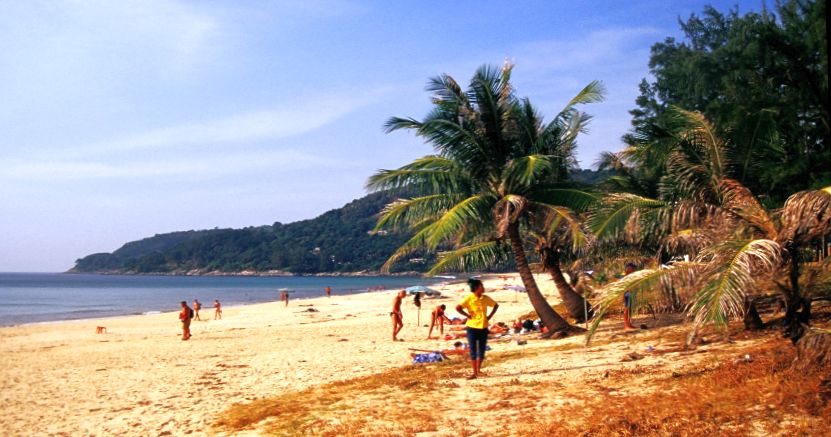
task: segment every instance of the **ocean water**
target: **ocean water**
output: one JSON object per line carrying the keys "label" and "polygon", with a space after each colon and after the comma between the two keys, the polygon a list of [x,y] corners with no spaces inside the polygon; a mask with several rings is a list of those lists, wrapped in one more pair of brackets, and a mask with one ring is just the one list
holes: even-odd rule
{"label": "ocean water", "polygon": [[279,288],[291,289],[291,300],[324,296],[326,286],[331,286],[333,295],[353,294],[383,287],[388,290],[417,285],[428,285],[440,282],[442,278],[400,277],[244,277],[234,276],[212,277],[177,276],[138,276],[41,273],[0,273],[0,326],[67,320],[98,318],[179,310],[179,302],[185,300],[191,305],[194,299],[199,299],[206,311],[212,309],[213,299],[219,299],[223,306],[279,301]]}

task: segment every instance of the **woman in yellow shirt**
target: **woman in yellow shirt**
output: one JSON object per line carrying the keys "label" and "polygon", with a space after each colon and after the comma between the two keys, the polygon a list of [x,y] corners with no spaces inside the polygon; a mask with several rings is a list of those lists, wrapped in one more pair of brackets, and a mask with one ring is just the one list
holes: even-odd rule
{"label": "woman in yellow shirt", "polygon": [[[489,296],[484,295],[485,290],[480,280],[471,278],[468,281],[471,293],[462,300],[456,307],[456,311],[463,316],[467,317],[466,328],[468,343],[473,370],[473,372],[467,379],[476,379],[480,374],[481,363],[484,359],[488,333],[488,323],[497,310],[499,305]],[[489,315],[487,312],[487,307],[493,307]]]}

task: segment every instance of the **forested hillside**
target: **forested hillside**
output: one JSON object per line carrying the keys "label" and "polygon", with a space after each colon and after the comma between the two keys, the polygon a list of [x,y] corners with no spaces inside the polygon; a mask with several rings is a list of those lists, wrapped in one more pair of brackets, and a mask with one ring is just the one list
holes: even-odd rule
{"label": "forested hillside", "polygon": [[[263,273],[309,274],[324,273],[377,271],[392,253],[413,234],[406,232],[382,232],[375,235],[371,232],[376,223],[377,215],[395,196],[385,193],[375,193],[353,201],[341,208],[329,211],[316,218],[287,224],[276,223],[269,225],[239,229],[192,230],[162,234],[125,244],[115,252],[92,254],[79,259],[70,271],[78,273],[161,273],[194,274],[254,272]],[[411,271],[423,271],[435,261],[435,254],[416,253],[406,259],[397,263],[392,272]],[[571,176],[578,183],[591,184],[613,173],[588,170],[574,170]]]}
{"label": "forested hillside", "polygon": [[[385,233],[374,235],[370,233],[375,224],[375,216],[393,197],[379,192],[354,201],[341,208],[329,211],[314,219],[285,224],[277,223],[270,225],[240,229],[221,229],[167,233],[128,243],[114,252],[89,255],[77,261],[72,272],[171,273],[230,273],[246,271],[264,272],[279,271],[302,274],[312,274],[322,272],[352,272],[377,269],[395,249],[408,238],[408,234]],[[400,268],[407,270],[422,270],[425,264],[404,262]]]}

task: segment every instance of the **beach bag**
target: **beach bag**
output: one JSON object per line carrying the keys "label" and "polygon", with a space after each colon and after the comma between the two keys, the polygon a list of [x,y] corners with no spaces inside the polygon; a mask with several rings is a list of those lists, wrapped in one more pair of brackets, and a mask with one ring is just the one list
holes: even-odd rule
{"label": "beach bag", "polygon": [[188,309],[188,315],[189,319],[193,319],[195,314],[193,309],[189,308]]}

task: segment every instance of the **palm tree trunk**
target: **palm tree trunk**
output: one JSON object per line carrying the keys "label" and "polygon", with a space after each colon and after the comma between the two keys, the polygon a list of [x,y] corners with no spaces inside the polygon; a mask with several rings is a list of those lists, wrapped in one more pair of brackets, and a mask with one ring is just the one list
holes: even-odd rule
{"label": "palm tree trunk", "polygon": [[745,301],[745,313],[743,321],[746,330],[759,330],[764,328],[764,323],[759,315],[755,301],[746,296]]}
{"label": "palm tree trunk", "polygon": [[788,242],[785,247],[791,255],[789,274],[789,289],[786,295],[786,310],[784,321],[785,334],[795,345],[805,332],[803,325],[809,324],[811,311],[811,303],[810,299],[805,299],[801,294],[799,283],[799,270],[800,264],[798,248],[793,242]]}
{"label": "palm tree trunk", "polygon": [[507,231],[510,241],[517,268],[524,285],[530,301],[541,320],[550,333],[561,331],[571,331],[575,329],[563,318],[553,310],[539,290],[529,266],[526,257],[519,232],[518,224],[513,223],[508,226]]}
{"label": "palm tree trunk", "polygon": [[551,276],[555,284],[560,296],[570,315],[579,323],[585,322],[587,314],[589,319],[593,317],[593,310],[584,297],[577,293],[571,285],[566,281],[560,266],[558,256],[551,248],[544,248],[541,253],[543,260],[543,264],[545,268]]}

